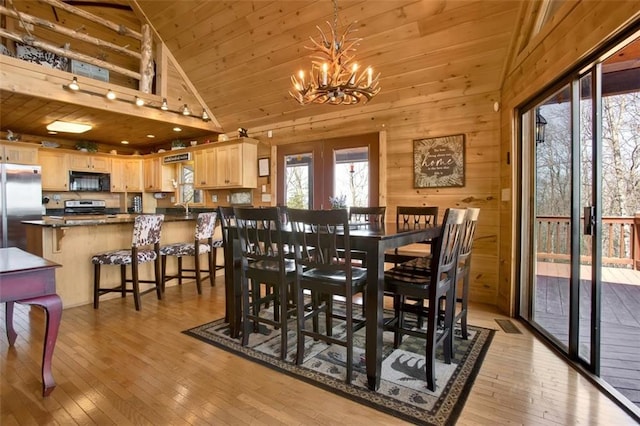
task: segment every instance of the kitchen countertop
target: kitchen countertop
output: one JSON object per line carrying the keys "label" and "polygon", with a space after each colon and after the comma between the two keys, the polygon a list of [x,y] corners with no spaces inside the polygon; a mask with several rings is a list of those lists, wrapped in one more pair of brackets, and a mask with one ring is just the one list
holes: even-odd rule
{"label": "kitchen countertop", "polygon": [[[137,214],[116,214],[114,215],[99,215],[91,217],[89,216],[76,217],[72,216],[43,216],[42,220],[32,220],[22,221],[23,224],[57,228],[64,227],[87,226],[107,225],[133,223]],[[195,220],[198,215],[174,215],[164,214],[164,222],[174,222]]]}

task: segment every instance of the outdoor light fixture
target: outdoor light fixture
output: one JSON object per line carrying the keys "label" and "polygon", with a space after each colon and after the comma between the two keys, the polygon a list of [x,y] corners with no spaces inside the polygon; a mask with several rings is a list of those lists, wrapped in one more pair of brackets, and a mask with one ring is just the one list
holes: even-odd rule
{"label": "outdoor light fixture", "polygon": [[87,124],[69,122],[61,121],[55,121],[46,126],[48,131],[53,132],[78,133],[83,133],[92,129],[92,126]]}
{"label": "outdoor light fixture", "polygon": [[70,82],[68,86],[69,88],[70,89],[75,91],[79,90],[79,85],[76,77],[74,76],[71,83]]}
{"label": "outdoor light fixture", "polygon": [[538,108],[536,108],[536,112],[535,133],[535,139],[536,145],[539,144],[544,143],[545,139],[545,129],[547,124],[547,120],[541,115]]}
{"label": "outdoor light fixture", "polygon": [[333,25],[327,22],[330,28],[330,37],[328,38],[319,26],[317,27],[320,32],[320,43],[312,38],[313,47],[305,47],[313,51],[311,70],[307,76],[302,69],[298,75],[290,76],[294,89],[288,93],[301,104],[319,103],[336,105],[341,104],[356,104],[362,101],[367,102],[381,90],[378,84],[379,74],[374,77],[372,67],[360,68],[358,64],[354,62],[355,56],[354,52],[362,38],[347,38],[352,30],[353,23],[349,25],[343,34],[339,37],[337,32],[338,14],[337,0],[333,0],[334,10],[334,20]]}

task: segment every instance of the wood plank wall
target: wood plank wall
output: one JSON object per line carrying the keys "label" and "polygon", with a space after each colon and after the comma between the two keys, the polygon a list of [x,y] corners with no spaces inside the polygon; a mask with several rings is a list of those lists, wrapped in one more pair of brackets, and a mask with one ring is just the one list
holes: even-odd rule
{"label": "wood plank wall", "polygon": [[[354,114],[350,114],[345,108],[340,108],[341,114],[334,113],[301,123],[279,123],[270,142],[276,148],[283,144],[369,133],[374,129],[381,132],[380,167],[381,191],[380,205],[387,205],[387,221],[394,221],[397,205],[438,205],[443,215],[445,208],[481,207],[481,211],[474,248],[474,259],[472,267],[471,300],[496,305],[498,290],[498,263],[500,171],[500,121],[500,114],[493,111],[493,104],[499,97],[499,91],[489,91],[467,95],[460,89],[451,97],[396,106],[379,112],[358,114],[359,108],[354,106]],[[427,137],[453,135],[465,134],[466,174],[465,186],[460,188],[413,189],[413,140]],[[266,130],[252,129],[251,136],[267,142]]]}
{"label": "wood plank wall", "polygon": [[[509,71],[503,87],[501,103],[500,156],[505,159],[507,153],[518,154],[516,128],[518,107],[571,68],[617,33],[635,21],[636,29],[640,18],[640,4],[637,0],[625,1],[584,1],[570,2],[560,8],[550,23],[536,36],[529,43],[516,59],[514,67]],[[499,203],[500,236],[500,256],[498,260],[500,271],[497,305],[501,311],[514,315],[516,298],[516,251],[517,247],[515,243],[518,212],[515,204],[511,201]],[[517,161],[512,161],[509,166],[503,160],[500,164],[500,187],[512,188],[511,200],[519,198],[520,193],[516,180],[518,172],[516,168]]]}

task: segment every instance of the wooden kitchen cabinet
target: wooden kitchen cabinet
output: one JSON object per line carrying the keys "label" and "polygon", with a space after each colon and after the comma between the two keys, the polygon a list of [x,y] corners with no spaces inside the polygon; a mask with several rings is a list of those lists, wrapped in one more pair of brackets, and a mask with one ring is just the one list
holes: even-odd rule
{"label": "wooden kitchen cabinet", "polygon": [[142,164],[142,159],[131,159],[113,158],[111,166],[111,192],[143,192]]}
{"label": "wooden kitchen cabinet", "polygon": [[215,187],[220,188],[257,188],[257,141],[249,138],[243,138],[238,142],[234,142],[221,146],[216,147],[215,172]]}
{"label": "wooden kitchen cabinet", "polygon": [[156,157],[152,158],[148,158],[144,160],[144,192],[171,192],[175,191],[173,184],[173,182],[176,178],[175,166],[173,164],[165,165],[162,157]]}
{"label": "wooden kitchen cabinet", "polygon": [[38,159],[38,146],[34,144],[23,143],[10,141],[5,142],[0,142],[0,163],[22,164],[27,165],[35,165],[39,164]]}
{"label": "wooden kitchen cabinet", "polygon": [[50,191],[68,191],[69,178],[68,155],[62,151],[58,150],[43,150],[45,149],[39,151],[39,164],[41,165],[42,179],[42,189]]}
{"label": "wooden kitchen cabinet", "polygon": [[75,171],[84,171],[106,173],[111,173],[111,158],[104,156],[100,156],[81,153],[79,154],[69,154],[69,169]]}
{"label": "wooden kitchen cabinet", "polygon": [[194,152],[195,172],[194,187],[204,189],[249,188],[257,188],[257,140],[248,138],[241,139],[218,143],[211,147]]}
{"label": "wooden kitchen cabinet", "polygon": [[196,151],[194,153],[194,188],[213,188],[215,185],[216,174],[215,176],[216,160],[216,148],[207,148],[207,149]]}

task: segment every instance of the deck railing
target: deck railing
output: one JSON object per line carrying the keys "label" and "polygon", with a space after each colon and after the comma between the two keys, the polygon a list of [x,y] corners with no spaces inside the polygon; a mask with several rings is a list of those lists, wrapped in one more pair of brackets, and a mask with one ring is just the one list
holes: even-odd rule
{"label": "deck railing", "polygon": [[[634,216],[622,217],[602,217],[602,264],[606,266],[613,266],[629,268],[640,271],[640,213]],[[563,216],[537,216],[537,260],[565,262],[570,259],[570,225],[569,217]],[[581,235],[580,243],[581,262],[590,264],[591,254],[591,235]],[[580,229],[583,229],[583,220],[581,218]]]}

